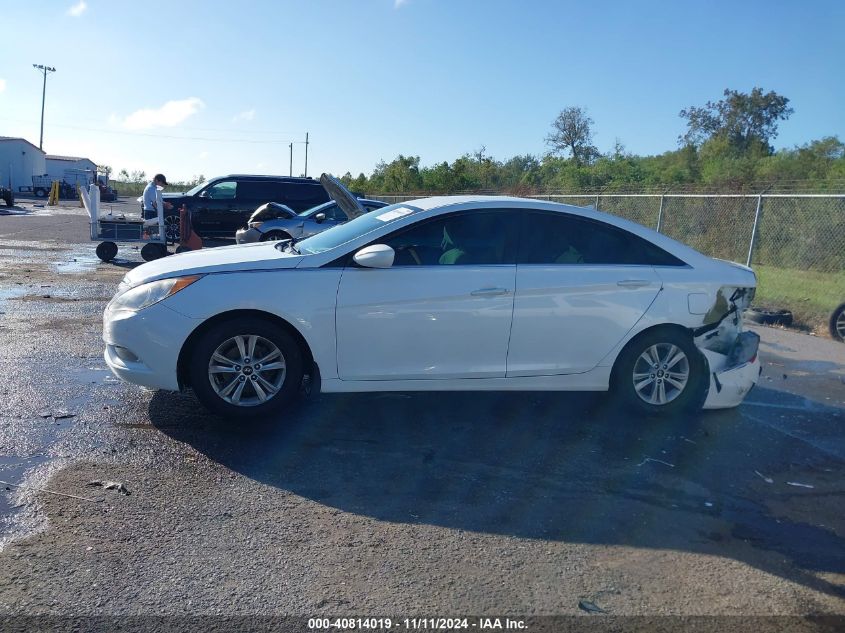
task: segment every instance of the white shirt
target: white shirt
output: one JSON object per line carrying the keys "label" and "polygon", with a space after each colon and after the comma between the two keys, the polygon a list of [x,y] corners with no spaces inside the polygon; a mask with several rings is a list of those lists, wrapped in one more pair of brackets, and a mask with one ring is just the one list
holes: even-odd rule
{"label": "white shirt", "polygon": [[143,209],[146,211],[151,211],[164,210],[161,190],[154,182],[150,182],[146,186],[143,192]]}

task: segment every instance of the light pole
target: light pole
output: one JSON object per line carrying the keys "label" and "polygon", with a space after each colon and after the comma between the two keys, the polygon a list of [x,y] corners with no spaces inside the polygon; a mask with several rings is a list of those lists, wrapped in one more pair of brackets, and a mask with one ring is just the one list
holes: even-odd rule
{"label": "light pole", "polygon": [[41,125],[39,145],[39,149],[43,149],[43,138],[44,114],[46,91],[46,77],[48,72],[56,72],[55,68],[39,64],[33,64],[33,67],[37,69],[43,73],[42,105],[41,118]]}

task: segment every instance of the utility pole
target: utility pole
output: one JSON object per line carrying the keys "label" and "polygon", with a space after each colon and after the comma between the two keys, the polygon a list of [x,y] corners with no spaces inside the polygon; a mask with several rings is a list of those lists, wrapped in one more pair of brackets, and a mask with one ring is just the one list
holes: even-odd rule
{"label": "utility pole", "polygon": [[309,135],[307,131],[306,135],[305,146],[305,165],[304,176],[307,177],[307,169],[308,155]]}
{"label": "utility pole", "polygon": [[41,116],[41,125],[40,134],[39,149],[43,149],[43,139],[44,117],[46,90],[46,77],[48,72],[56,72],[55,68],[39,64],[33,64],[33,67],[37,69],[43,73],[42,105]]}
{"label": "utility pole", "polygon": [[292,141],[289,145],[290,151],[290,159],[289,176],[292,177],[292,172],[293,152],[293,143]]}

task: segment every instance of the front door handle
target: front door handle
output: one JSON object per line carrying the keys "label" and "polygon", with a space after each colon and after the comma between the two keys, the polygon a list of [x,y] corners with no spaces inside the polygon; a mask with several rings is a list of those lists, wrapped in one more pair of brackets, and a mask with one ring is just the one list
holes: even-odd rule
{"label": "front door handle", "polygon": [[499,296],[508,294],[508,290],[504,288],[483,288],[471,292],[471,296]]}
{"label": "front door handle", "polygon": [[649,280],[633,279],[628,279],[626,280],[618,281],[617,284],[619,286],[629,288],[637,288],[646,286],[651,285],[652,282]]}

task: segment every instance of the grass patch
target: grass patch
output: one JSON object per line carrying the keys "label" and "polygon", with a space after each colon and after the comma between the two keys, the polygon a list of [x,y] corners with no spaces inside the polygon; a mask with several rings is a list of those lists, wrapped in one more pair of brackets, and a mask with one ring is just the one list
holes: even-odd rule
{"label": "grass patch", "polygon": [[845,271],[830,273],[755,265],[754,269],[758,276],[758,284],[754,304],[765,307],[784,308],[792,311],[797,324],[805,326],[817,331],[827,331],[827,326],[831,313],[840,303],[845,302]]}

